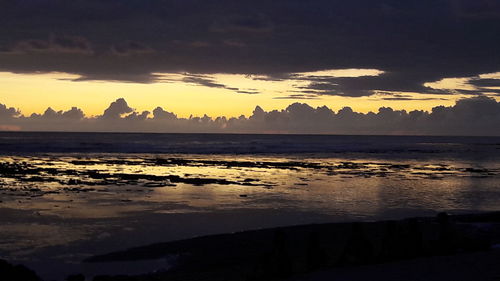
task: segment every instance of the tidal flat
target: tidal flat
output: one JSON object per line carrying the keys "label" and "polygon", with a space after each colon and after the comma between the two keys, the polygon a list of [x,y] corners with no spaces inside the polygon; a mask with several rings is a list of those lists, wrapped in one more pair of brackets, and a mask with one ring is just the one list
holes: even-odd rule
{"label": "tidal flat", "polygon": [[444,158],[418,159],[403,159],[356,157],[323,157],[319,155],[230,155],[89,153],[45,153],[29,155],[5,155],[0,160],[0,208],[2,212],[0,230],[0,257],[9,261],[25,264],[39,272],[45,279],[61,280],[69,274],[80,272],[90,276],[104,274],[139,274],[165,269],[165,262],[146,262],[138,266],[102,268],[83,263],[82,260],[95,255],[155,243],[213,234],[295,225],[317,223],[398,219],[414,216],[433,215],[439,212],[462,213],[496,211],[500,197],[498,186],[500,169],[496,161],[475,161]]}

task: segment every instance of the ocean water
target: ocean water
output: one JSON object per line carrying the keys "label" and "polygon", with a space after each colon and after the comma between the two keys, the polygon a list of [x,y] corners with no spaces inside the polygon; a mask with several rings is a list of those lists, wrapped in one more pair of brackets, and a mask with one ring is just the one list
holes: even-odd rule
{"label": "ocean water", "polygon": [[500,137],[451,137],[429,136],[345,136],[323,135],[256,135],[234,134],[171,134],[109,133],[62,133],[16,132],[0,132],[0,154],[57,153],[139,153],[188,154],[303,154],[307,153],[323,155],[340,155],[348,153],[379,154],[401,158],[414,157],[447,156],[460,158],[473,156],[479,153],[481,157],[499,157]]}
{"label": "ocean water", "polygon": [[312,223],[388,219],[435,214],[442,211],[457,213],[496,211],[500,210],[500,137],[453,137],[272,135],[161,134],[49,133],[6,133],[0,133],[0,258],[29,265],[47,279],[63,280],[66,275],[81,272],[90,275],[101,273],[140,273],[162,269],[166,264],[161,261],[144,262],[141,266],[106,266],[82,264],[81,260],[89,256],[147,244],[210,234],[278,226]]}

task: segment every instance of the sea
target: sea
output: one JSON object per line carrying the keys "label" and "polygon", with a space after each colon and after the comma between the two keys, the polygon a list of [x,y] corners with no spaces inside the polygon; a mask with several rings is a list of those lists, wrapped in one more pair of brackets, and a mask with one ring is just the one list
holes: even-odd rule
{"label": "sea", "polygon": [[103,265],[81,263],[87,257],[133,247],[206,235],[282,226],[334,222],[387,220],[418,216],[433,216],[440,212],[455,214],[500,211],[500,137],[287,135],[199,134],[0,132],[0,258],[16,264],[23,264],[35,270],[44,280],[63,280],[68,274],[83,273],[87,276],[102,274],[137,274],[169,269],[167,260],[138,261],[131,265],[116,263]]}

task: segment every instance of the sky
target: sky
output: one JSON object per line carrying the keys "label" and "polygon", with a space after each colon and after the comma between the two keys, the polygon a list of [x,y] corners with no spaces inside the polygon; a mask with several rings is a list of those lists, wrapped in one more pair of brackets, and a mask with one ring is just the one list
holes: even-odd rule
{"label": "sky", "polygon": [[[326,107],[336,116],[345,108],[364,116],[377,115],[386,108],[407,114],[422,111],[430,117],[442,107],[451,113],[465,103],[470,110],[492,105],[493,112],[468,112],[475,120],[467,120],[468,128],[457,129],[449,134],[480,134],[470,128],[480,126],[482,134],[500,134],[497,123],[490,124],[491,128],[483,128],[484,124],[471,124],[483,119],[498,120],[500,95],[500,56],[498,50],[500,43],[500,2],[493,0],[354,0],[350,1],[332,0],[278,0],[274,1],[206,0],[2,0],[0,6],[0,74],[0,130],[112,130],[115,126],[96,125],[110,105],[117,102],[132,110],[119,113],[118,118],[130,120],[142,115],[144,120],[155,119],[154,110],[159,107],[179,119],[208,116],[214,121],[218,117],[250,120],[258,106],[267,114],[274,111],[289,115],[296,104],[306,105],[315,110]],[[362,118],[364,126],[377,126],[372,130],[362,129],[348,130],[348,121],[331,120],[323,115],[321,121],[344,122],[343,126],[318,126],[319,122],[309,124],[310,132],[325,133],[353,132],[362,133],[407,133],[419,134],[438,133],[425,126],[406,130],[385,125],[395,120],[374,124]],[[195,131],[223,130],[262,132],[296,132],[305,130],[282,125],[278,127],[237,127],[219,124],[221,128],[189,128]],[[73,107],[80,113],[78,126],[39,118],[48,112],[74,112]],[[169,126],[137,124],[133,131],[177,131]],[[121,130],[130,130],[130,126],[124,126]]]}

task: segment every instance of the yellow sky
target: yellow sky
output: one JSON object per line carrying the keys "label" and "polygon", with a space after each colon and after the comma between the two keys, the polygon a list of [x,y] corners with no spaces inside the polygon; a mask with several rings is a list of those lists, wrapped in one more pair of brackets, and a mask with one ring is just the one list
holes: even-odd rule
{"label": "yellow sky", "polygon": [[[34,74],[16,74],[4,72],[0,72],[0,103],[12,107],[19,108],[24,115],[28,115],[32,113],[42,113],[49,106],[56,110],[67,110],[73,106],[79,107],[88,115],[100,115],[110,103],[118,98],[125,98],[129,105],[139,111],[147,110],[152,111],[156,106],[160,106],[167,110],[175,113],[180,117],[187,117],[192,114],[196,116],[200,116],[206,113],[210,116],[223,116],[232,117],[242,115],[250,115],[256,105],[260,105],[264,110],[282,109],[294,102],[303,102],[315,107],[325,105],[336,111],[347,105],[359,112],[377,111],[380,106],[389,106],[395,109],[405,109],[409,111],[416,109],[428,110],[437,105],[453,105],[459,96],[442,96],[405,93],[403,94],[423,98],[447,98],[447,100],[391,101],[381,100],[381,96],[375,96],[355,98],[334,96],[322,96],[318,99],[296,100],[275,98],[299,93],[295,92],[297,86],[307,82],[294,80],[280,81],[257,81],[242,75],[219,74],[212,76],[218,82],[231,87],[237,87],[241,89],[257,89],[261,94],[241,94],[228,89],[208,87],[195,84],[185,83],[179,80],[167,83],[142,84],[138,83],[91,81],[85,81],[75,82],[70,80],[79,77],[74,75],[62,73]],[[341,70],[336,75],[355,75],[352,70]],[[364,75],[379,75],[381,71],[371,70],[366,70]],[[320,71],[312,75],[332,75],[333,72]],[[166,77],[175,77],[179,74],[165,74]],[[311,75],[311,73],[303,73],[302,75]]]}

